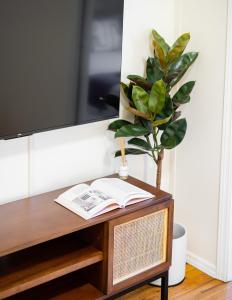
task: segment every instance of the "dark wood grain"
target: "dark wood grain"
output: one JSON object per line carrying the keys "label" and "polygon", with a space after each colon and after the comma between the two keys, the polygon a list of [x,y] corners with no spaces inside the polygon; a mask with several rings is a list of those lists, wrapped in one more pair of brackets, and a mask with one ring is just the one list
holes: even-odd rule
{"label": "dark wood grain", "polygon": [[[58,204],[52,201],[68,188],[61,189],[40,195],[32,197],[6,204],[0,206],[0,218],[1,222],[0,231],[0,257],[26,248],[67,234],[116,218],[141,209],[150,206],[154,205],[166,200],[170,199],[170,195],[130,176],[128,182],[150,192],[156,197],[127,207],[128,208],[118,209],[89,220],[85,220],[79,216]],[[117,177],[116,174],[110,177]]]}
{"label": "dark wood grain", "polygon": [[100,292],[100,291],[90,284],[86,284],[84,285],[76,288],[51,298],[49,299],[52,300],[94,300],[100,299],[99,298],[104,295]]}
{"label": "dark wood grain", "polygon": [[106,293],[108,268],[108,236],[109,238],[108,230],[108,226],[107,222],[104,222],[93,227],[87,228],[79,232],[79,235],[83,241],[94,246],[94,247],[103,252],[103,261],[100,263],[94,265],[90,268],[88,268],[87,272],[83,272],[83,276],[86,280],[86,281],[90,283],[105,293]]}
{"label": "dark wood grain", "polygon": [[43,244],[14,254],[9,255],[0,259],[0,299],[10,296],[46,282],[96,263],[103,260],[103,252],[98,250],[92,246],[83,247],[82,244],[78,245],[78,238],[74,236],[74,237],[64,239],[60,239],[54,242],[53,241],[47,244]]}
{"label": "dark wood grain", "polygon": [[171,266],[172,260],[172,254],[173,236],[173,231],[174,213],[174,201],[172,200],[170,200],[170,203],[168,217],[168,227],[167,244],[167,260],[169,263],[169,267]]}
{"label": "dark wood grain", "polygon": [[58,299],[67,300],[94,300],[102,298],[103,294],[97,288],[90,284],[83,281],[82,274],[82,270],[67,275],[36,287],[31,289],[7,298],[9,300],[49,300],[53,299],[58,300]]}

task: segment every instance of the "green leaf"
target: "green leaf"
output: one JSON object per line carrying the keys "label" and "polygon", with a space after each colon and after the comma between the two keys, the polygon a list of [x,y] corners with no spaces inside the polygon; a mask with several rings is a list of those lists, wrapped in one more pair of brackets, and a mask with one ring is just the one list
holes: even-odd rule
{"label": "green leaf", "polygon": [[148,111],[148,106],[149,94],[142,88],[138,86],[134,86],[133,89],[132,93],[132,97],[135,107],[140,111],[146,114],[150,111]]}
{"label": "green leaf", "polygon": [[156,117],[155,122],[157,119],[157,121],[161,119],[161,120],[164,119],[171,117],[167,123],[164,123],[158,126],[159,130],[165,130],[166,128],[169,124],[171,122],[174,111],[173,104],[170,96],[166,96],[164,108],[162,110]]}
{"label": "green leaf", "polygon": [[128,88],[128,92],[127,95],[128,99],[132,101],[133,103],[132,96],[132,91],[135,84],[132,82],[131,81]]}
{"label": "green leaf", "polygon": [[145,140],[138,138],[133,138],[127,142],[129,143],[127,144],[130,144],[141,148],[145,150],[150,151],[152,149],[150,145]]}
{"label": "green leaf", "polygon": [[152,86],[152,83],[151,83],[144,78],[140,76],[136,75],[128,75],[127,78],[138,85],[139,86],[146,90],[146,91],[150,91]]}
{"label": "green leaf", "polygon": [[154,128],[155,127],[168,123],[172,116],[173,115],[168,116],[167,118],[155,120],[153,123]]}
{"label": "green leaf", "polygon": [[181,143],[186,133],[187,128],[187,124],[186,119],[180,119],[176,121],[175,121],[168,125],[168,126],[163,133],[160,140],[163,147],[167,149],[171,149],[174,148]]}
{"label": "green leaf", "polygon": [[127,97],[128,92],[129,88],[128,85],[124,84],[126,83],[121,82],[120,85],[126,97]]}
{"label": "green leaf", "polygon": [[162,110],[157,116],[156,118],[161,119],[168,117],[173,114],[174,111],[173,106],[172,100],[170,96],[169,95],[165,97],[165,104]]}
{"label": "green leaf", "polygon": [[154,30],[152,31],[153,37],[153,44],[155,52],[155,55],[159,61],[161,67],[165,69],[167,64],[167,54],[170,48],[169,46],[161,36]]}
{"label": "green leaf", "polygon": [[108,126],[108,130],[114,131],[115,132],[123,126],[130,124],[131,124],[131,123],[125,120],[120,120],[122,119],[118,120],[117,120],[113,122]]}
{"label": "green leaf", "polygon": [[155,82],[163,78],[164,74],[164,72],[162,70],[158,60],[155,58],[153,58],[149,57],[147,61],[147,66],[146,70],[147,76],[148,81],[153,84]]}
{"label": "green leaf", "polygon": [[[135,155],[148,154],[148,155],[150,154],[146,152],[139,149],[130,148],[126,148],[125,151],[125,155]],[[120,150],[115,153],[115,157],[117,157],[121,156],[121,152]]]}
{"label": "green leaf", "polygon": [[190,100],[190,93],[191,93],[193,88],[195,84],[195,81],[191,81],[186,83],[178,90],[178,91],[174,96],[172,100],[174,103],[179,104],[184,104],[189,102]]}
{"label": "green leaf", "polygon": [[126,97],[131,101],[132,101],[132,91],[133,87],[135,84],[130,82],[129,86],[122,82],[120,83],[121,89],[122,89],[125,96]]}
{"label": "green leaf", "polygon": [[141,125],[145,127],[150,131],[148,132],[153,133],[152,121],[151,120],[147,120],[143,118],[140,118],[139,121],[140,124],[143,124]]}
{"label": "green leaf", "polygon": [[115,138],[120,137],[132,137],[148,135],[150,132],[149,130],[141,125],[137,124],[128,124],[130,125],[126,125],[117,130],[115,134]]}
{"label": "green leaf", "polygon": [[157,31],[153,30],[152,29],[152,33],[154,41],[157,42],[162,49],[165,55],[167,55],[168,51],[170,50],[170,46],[168,45],[164,39]]}
{"label": "green leaf", "polygon": [[148,104],[149,108],[150,111],[156,114],[160,113],[163,108],[165,104],[166,88],[165,84],[162,79],[153,84]]}
{"label": "green leaf", "polygon": [[170,63],[174,61],[180,57],[184,51],[190,39],[190,35],[189,33],[185,33],[179,37],[176,41],[172,47],[169,51],[167,57],[168,63]]}
{"label": "green leaf", "polygon": [[198,56],[198,53],[196,52],[190,52],[183,55],[176,61],[170,65],[168,73],[166,78],[166,82],[172,87],[181,79],[191,65],[194,63]]}
{"label": "green leaf", "polygon": [[152,123],[149,119],[149,122],[148,120],[140,119],[139,122],[142,123],[143,126],[149,129],[153,128],[152,127]]}

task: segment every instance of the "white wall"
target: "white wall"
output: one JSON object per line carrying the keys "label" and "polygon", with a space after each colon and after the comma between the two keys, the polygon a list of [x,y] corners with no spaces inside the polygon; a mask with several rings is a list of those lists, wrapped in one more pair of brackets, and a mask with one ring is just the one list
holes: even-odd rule
{"label": "white wall", "polygon": [[[16,139],[11,141],[0,141],[0,203],[4,203],[15,200],[30,195],[36,194],[83,181],[89,179],[106,175],[113,173],[117,167],[117,162],[113,157],[113,153],[117,146],[112,133],[105,131],[110,121],[102,121],[104,122],[95,123],[37,134],[27,138]],[[173,39],[174,8],[174,4],[173,0],[148,0],[144,1],[138,0],[125,0],[124,29],[122,71],[122,79],[125,80],[127,75],[133,73],[143,73],[145,60],[151,52],[149,42],[151,29],[155,27],[171,40]],[[154,163],[141,156],[128,158],[130,169],[130,174],[139,178],[154,182]],[[164,176],[164,187],[169,185],[169,176]],[[169,159],[167,159],[167,167],[169,167]]]}
{"label": "white wall", "polygon": [[[189,49],[198,50],[201,54],[185,80],[197,80],[191,103],[185,108],[185,114],[188,120],[188,132],[185,140],[176,152],[176,161],[174,152],[170,152],[166,155],[163,179],[163,188],[170,191],[174,191],[175,201],[175,219],[188,227],[189,239],[188,249],[191,261],[211,274],[215,271],[216,263],[220,162],[224,77],[225,65],[226,27],[227,11],[226,0],[217,1],[207,0],[196,1],[184,0],[125,0],[123,52],[122,69],[122,80],[126,80],[128,74],[143,74],[145,58],[152,52],[149,46],[150,30],[155,27],[167,40],[171,44],[179,33],[191,31],[192,39]],[[113,173],[118,163],[113,157],[113,153],[117,146],[112,134],[106,131],[109,121],[96,123],[37,134],[29,138],[23,138],[10,141],[0,141],[0,203],[16,200],[29,194],[35,194],[89,179]],[[153,163],[148,157],[129,157],[130,174],[154,184],[155,168]]]}
{"label": "white wall", "polygon": [[27,195],[28,189],[28,161],[27,157],[28,151],[28,147],[27,138],[22,138],[17,140],[4,141],[0,141],[0,203],[2,203],[23,197]]}
{"label": "white wall", "polygon": [[188,241],[189,261],[215,276],[216,267],[219,195],[221,143],[224,87],[226,39],[227,11],[227,0],[216,1],[208,0],[195,1],[189,0],[178,0],[179,9],[177,21],[179,22],[179,30],[182,32],[191,32],[192,40],[189,49],[196,50],[200,52],[199,58],[184,80],[197,80],[196,84],[192,97],[191,103],[186,107],[185,112],[188,122],[188,132],[185,140],[181,146],[177,149],[175,187],[175,211],[176,220],[186,225],[188,230],[189,237]]}

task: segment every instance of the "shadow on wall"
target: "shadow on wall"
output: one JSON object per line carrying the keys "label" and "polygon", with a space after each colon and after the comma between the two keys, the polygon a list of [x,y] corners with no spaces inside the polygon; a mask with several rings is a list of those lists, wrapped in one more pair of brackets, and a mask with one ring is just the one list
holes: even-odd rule
{"label": "shadow on wall", "polygon": [[75,126],[59,129],[37,133],[27,137],[17,138],[9,140],[0,140],[0,159],[2,159],[13,156],[21,154],[28,150],[31,145],[36,146],[36,150],[44,150],[48,148],[58,147],[67,144],[76,142],[81,143],[82,141],[89,140],[102,136],[104,136],[108,139],[113,141],[113,137],[107,130],[108,124],[111,122],[107,120],[99,122],[81,125]]}
{"label": "shadow on wall", "polygon": [[[83,142],[87,140],[91,140],[99,136],[105,136],[111,138],[111,137],[107,130],[108,125],[110,121],[103,121],[81,125],[68,127],[66,128],[49,131],[32,135],[31,140],[33,144],[36,143],[36,150],[42,150],[46,148],[58,147],[65,144],[74,143],[79,143]],[[112,139],[113,141],[113,136]]]}

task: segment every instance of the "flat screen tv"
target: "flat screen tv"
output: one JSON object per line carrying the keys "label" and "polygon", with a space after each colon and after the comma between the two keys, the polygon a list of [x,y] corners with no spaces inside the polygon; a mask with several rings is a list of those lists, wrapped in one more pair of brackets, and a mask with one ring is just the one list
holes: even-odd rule
{"label": "flat screen tv", "polygon": [[123,0],[0,0],[0,139],[5,139],[23,136],[42,131],[112,118],[118,116],[119,106],[119,92],[121,60],[123,13]]}

